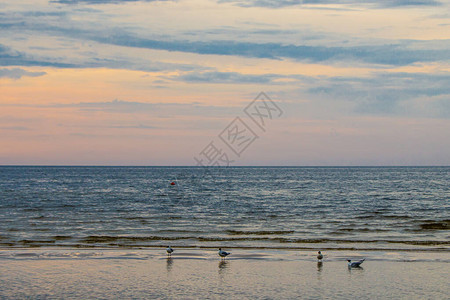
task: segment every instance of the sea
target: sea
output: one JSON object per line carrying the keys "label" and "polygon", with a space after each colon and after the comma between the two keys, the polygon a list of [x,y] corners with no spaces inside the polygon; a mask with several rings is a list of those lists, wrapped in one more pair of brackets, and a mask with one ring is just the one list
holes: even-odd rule
{"label": "sea", "polygon": [[450,250],[450,167],[219,167],[215,168],[197,167],[119,167],[49,166],[0,166],[0,249],[29,248],[112,248],[133,248],[142,249],[160,247],[206,248],[281,249],[443,251]]}

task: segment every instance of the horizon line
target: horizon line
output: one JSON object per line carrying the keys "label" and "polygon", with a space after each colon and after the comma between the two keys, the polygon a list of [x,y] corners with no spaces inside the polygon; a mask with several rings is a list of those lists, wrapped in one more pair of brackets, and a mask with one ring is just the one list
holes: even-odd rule
{"label": "horizon line", "polygon": [[47,165],[43,164],[28,164],[30,165],[22,164],[0,164],[0,167],[145,167],[156,167],[179,168],[183,168],[187,167],[192,168],[255,168],[281,168],[285,167],[300,168],[351,168],[353,167],[358,168],[363,167],[372,168],[405,167],[450,167],[450,165],[243,165],[221,166],[209,166],[187,165],[84,165],[80,164],[80,165],[51,164]]}

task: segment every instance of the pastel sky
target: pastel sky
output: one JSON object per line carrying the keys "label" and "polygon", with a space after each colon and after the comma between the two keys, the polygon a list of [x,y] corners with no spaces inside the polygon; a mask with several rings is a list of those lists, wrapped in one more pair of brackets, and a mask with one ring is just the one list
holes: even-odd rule
{"label": "pastel sky", "polygon": [[[450,165],[450,1],[432,0],[355,1],[351,0],[168,0],[164,1],[104,0],[3,0],[0,4],[0,165],[196,165],[195,159],[211,142],[237,165]],[[237,116],[259,137],[238,156],[218,137]],[[282,111],[282,115],[267,120],[263,131],[245,114],[244,109],[261,92],[265,92]]]}

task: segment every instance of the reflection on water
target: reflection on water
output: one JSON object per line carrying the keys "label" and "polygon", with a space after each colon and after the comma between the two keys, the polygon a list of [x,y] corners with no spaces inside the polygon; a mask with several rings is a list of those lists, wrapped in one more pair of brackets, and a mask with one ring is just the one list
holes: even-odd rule
{"label": "reflection on water", "polygon": [[[285,260],[269,259],[244,259],[221,261],[212,253],[205,259],[176,258],[163,260],[159,250],[154,250],[154,255],[149,255],[148,250],[135,251],[143,256],[121,256],[115,251],[103,250],[107,253],[101,258],[53,258],[32,257],[8,258],[2,249],[0,259],[0,299],[245,299],[437,299],[449,299],[448,272],[450,261],[448,253],[432,253],[441,256],[442,261],[418,261],[393,263],[389,261],[369,260],[363,269],[348,270],[345,259],[331,259],[322,263],[322,271],[318,271],[319,265],[317,261],[307,260],[295,260],[298,256],[296,252],[292,252],[292,256]],[[33,252],[37,254],[45,253],[46,249]],[[17,250],[19,254],[26,250]],[[147,260],[140,259],[145,256]]]}
{"label": "reflection on water", "polygon": [[173,259],[171,257],[167,257],[166,264],[167,272],[170,272],[172,270],[173,264]]}
{"label": "reflection on water", "polygon": [[221,260],[218,265],[219,269],[219,274],[222,275],[226,273],[230,266],[229,262],[225,260]]}
{"label": "reflection on water", "polygon": [[319,273],[322,272],[323,264],[322,260],[321,262],[320,260],[317,264],[317,270]]}
{"label": "reflection on water", "polygon": [[318,261],[317,264],[317,280],[320,282],[322,279],[322,275],[323,263],[322,261]]}
{"label": "reflection on water", "polygon": [[362,274],[364,270],[364,268],[362,267],[352,267],[348,266],[348,273],[351,274],[353,273],[351,272],[355,272],[355,274]]}

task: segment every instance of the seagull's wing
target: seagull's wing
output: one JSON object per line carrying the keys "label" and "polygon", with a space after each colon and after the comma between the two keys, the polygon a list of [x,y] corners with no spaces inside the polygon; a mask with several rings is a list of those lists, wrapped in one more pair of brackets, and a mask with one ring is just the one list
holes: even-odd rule
{"label": "seagull's wing", "polygon": [[365,259],[363,259],[357,262],[352,262],[351,265],[353,267],[358,267],[363,263]]}

